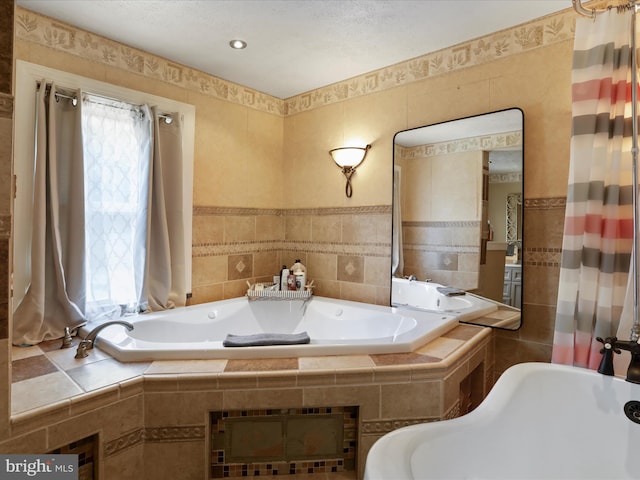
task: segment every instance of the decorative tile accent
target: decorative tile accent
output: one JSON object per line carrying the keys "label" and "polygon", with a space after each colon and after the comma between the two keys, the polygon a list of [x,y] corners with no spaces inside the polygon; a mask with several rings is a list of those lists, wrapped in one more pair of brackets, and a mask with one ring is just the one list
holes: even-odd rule
{"label": "decorative tile accent", "polygon": [[364,279],[364,258],[360,256],[351,256],[339,255],[338,257],[337,280],[358,283],[363,283]]}
{"label": "decorative tile accent", "polygon": [[385,214],[392,214],[392,205],[375,205],[373,206],[340,207],[313,208],[295,209],[282,209],[282,215],[362,215]]}
{"label": "decorative tile accent", "polygon": [[443,228],[468,227],[474,228],[480,226],[480,221],[403,221],[402,224],[403,227],[420,227]]}
{"label": "decorative tile accent", "polygon": [[247,279],[253,276],[253,254],[246,254],[244,255],[230,255],[228,258],[228,280],[232,280]]}
{"label": "decorative tile accent", "polygon": [[523,264],[527,266],[556,267],[560,267],[561,259],[562,249],[558,248],[523,248]]}
{"label": "decorative tile accent", "polygon": [[236,216],[245,215],[249,216],[260,215],[282,215],[283,210],[279,209],[242,208],[240,207],[226,207],[204,206],[193,206],[193,216],[218,215],[232,215]]}
{"label": "decorative tile accent", "polygon": [[144,442],[162,443],[173,442],[198,441],[205,438],[205,425],[196,425],[194,426],[178,426],[148,427],[144,429]]}
{"label": "decorative tile accent", "polygon": [[105,458],[113,455],[142,443],[164,443],[200,441],[205,438],[205,425],[195,425],[193,426],[166,426],[141,428],[115,439],[105,443],[104,448],[104,452]]}
{"label": "decorative tile accent", "polygon": [[433,419],[421,418],[419,419],[414,419],[392,420],[387,421],[383,420],[366,421],[362,421],[362,434],[385,434],[403,427],[436,421],[440,419]]}
{"label": "decorative tile accent", "polygon": [[133,447],[139,444],[143,443],[145,434],[144,433],[144,429],[141,428],[109,442],[105,442],[104,447],[104,457],[107,458],[129,448]]}
{"label": "decorative tile accent", "polygon": [[551,209],[566,208],[566,197],[553,197],[549,198],[524,198],[524,205],[525,209]]}

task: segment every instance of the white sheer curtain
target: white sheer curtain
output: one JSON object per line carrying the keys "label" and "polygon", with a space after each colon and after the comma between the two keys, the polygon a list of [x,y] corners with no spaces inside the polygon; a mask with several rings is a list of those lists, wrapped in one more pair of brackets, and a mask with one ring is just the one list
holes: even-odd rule
{"label": "white sheer curtain", "polygon": [[86,249],[87,301],[86,315],[93,320],[102,316],[109,318],[119,317],[124,313],[147,309],[143,292],[143,285],[146,251],[150,165],[152,132],[152,119],[148,108],[84,95],[82,101],[84,110],[83,115],[85,178]]}

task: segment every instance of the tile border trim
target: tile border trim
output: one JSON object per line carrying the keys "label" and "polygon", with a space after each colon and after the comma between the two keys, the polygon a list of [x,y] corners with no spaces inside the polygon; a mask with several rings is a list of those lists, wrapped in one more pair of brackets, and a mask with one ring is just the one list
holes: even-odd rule
{"label": "tile border trim", "polygon": [[290,209],[278,209],[270,208],[266,209],[258,208],[229,207],[207,206],[194,206],[193,211],[193,216],[222,215],[251,216],[258,215],[294,216],[297,215],[342,215],[365,214],[392,214],[392,205],[372,205],[370,206],[340,207],[325,207]]}

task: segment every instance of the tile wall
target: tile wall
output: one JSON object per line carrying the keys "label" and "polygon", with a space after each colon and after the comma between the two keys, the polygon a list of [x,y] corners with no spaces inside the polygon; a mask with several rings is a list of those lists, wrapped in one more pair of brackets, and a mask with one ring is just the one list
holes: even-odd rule
{"label": "tile wall", "polygon": [[245,295],[248,281],[271,281],[284,264],[291,266],[297,258],[307,267],[308,282],[313,280],[314,293],[319,295],[378,304],[389,304],[389,287],[391,223],[391,206],[372,206],[317,209],[261,209],[198,207],[194,208],[193,303],[200,303]]}

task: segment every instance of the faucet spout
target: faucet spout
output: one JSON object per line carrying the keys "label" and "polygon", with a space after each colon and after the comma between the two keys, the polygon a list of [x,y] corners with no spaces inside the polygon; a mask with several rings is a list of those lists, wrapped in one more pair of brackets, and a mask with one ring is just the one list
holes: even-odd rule
{"label": "faucet spout", "polygon": [[81,340],[78,346],[75,358],[84,358],[88,356],[87,350],[93,349],[95,342],[99,332],[103,330],[103,329],[112,325],[121,325],[127,328],[128,332],[134,329],[134,325],[126,321],[118,320],[114,320],[102,324],[93,329],[83,340]]}

